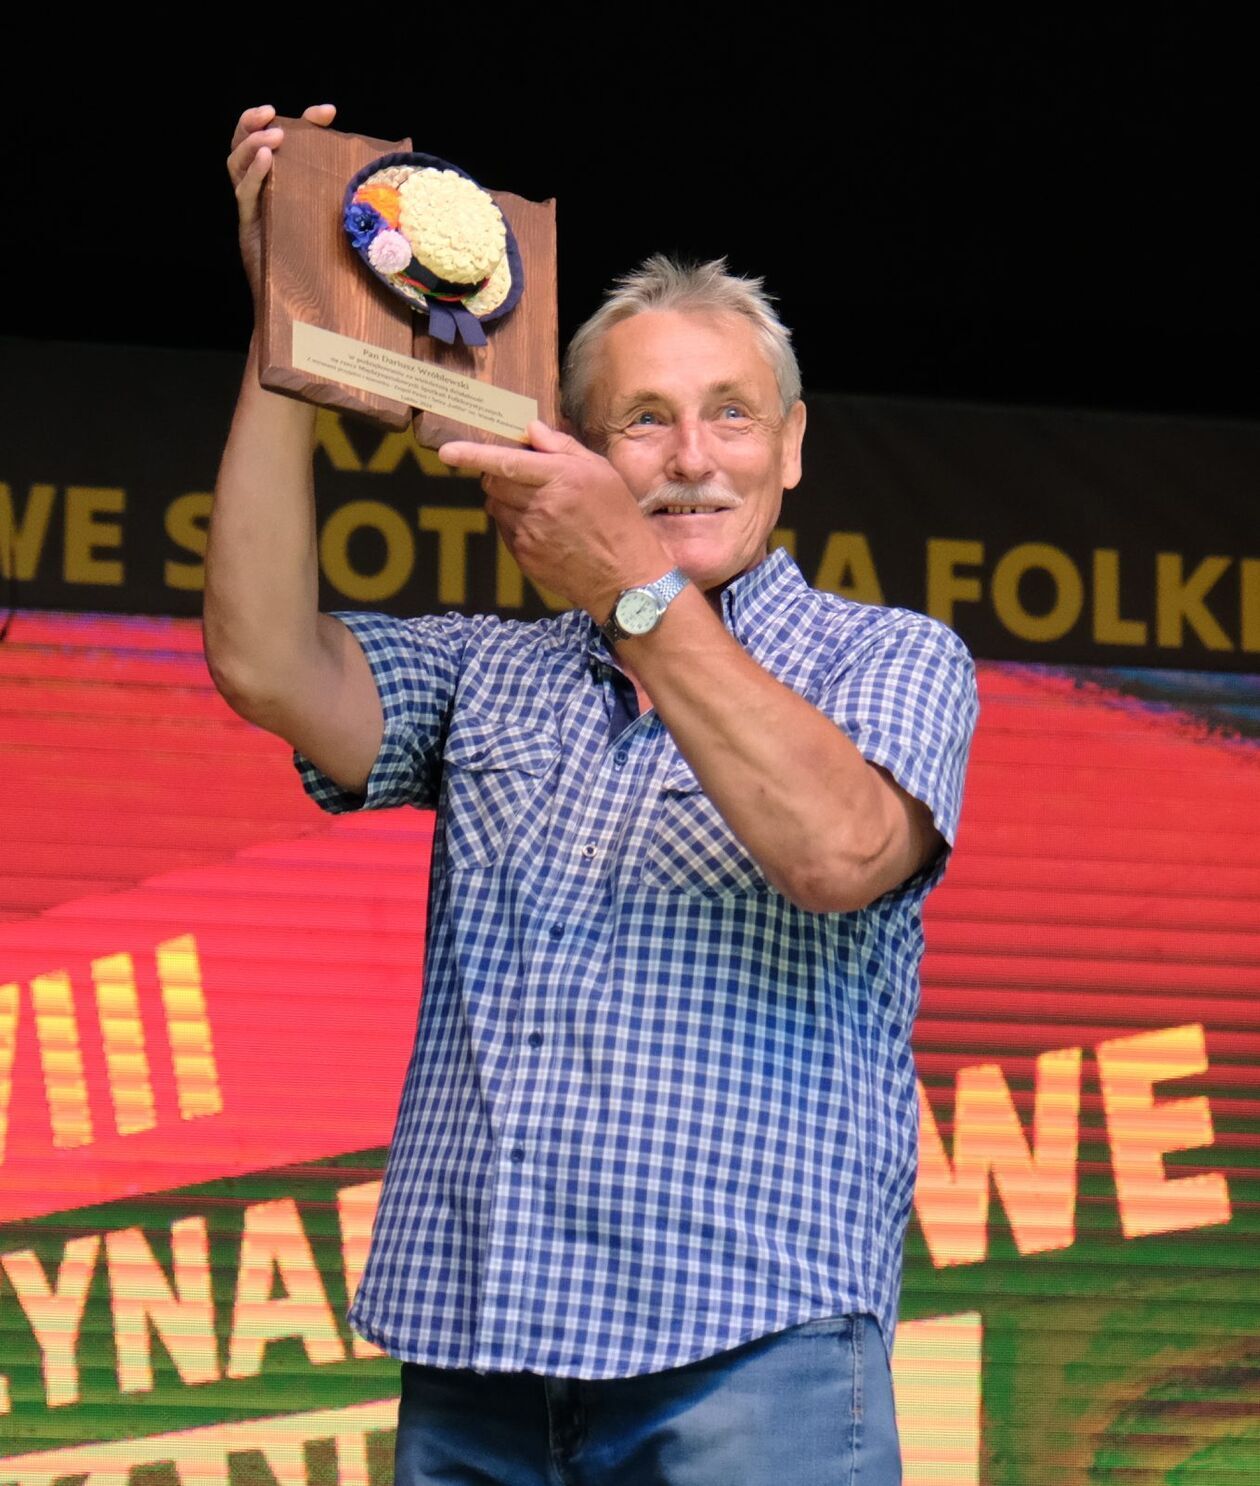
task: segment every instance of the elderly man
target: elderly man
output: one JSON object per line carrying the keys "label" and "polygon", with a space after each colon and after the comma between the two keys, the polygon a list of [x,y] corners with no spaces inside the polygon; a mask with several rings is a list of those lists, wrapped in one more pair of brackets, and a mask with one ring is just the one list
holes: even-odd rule
{"label": "elderly man", "polygon": [[[308,408],[261,391],[251,359],[224,459],[214,517],[206,596],[207,657],[231,704],[294,744],[307,789],[329,809],[437,806],[424,999],[367,1269],[350,1316],[355,1329],[404,1361],[397,1472],[400,1481],[816,1486],[823,1481],[900,1479],[888,1363],[916,1160],[915,1093],[909,1034],[917,1004],[921,906],[954,835],[975,705],[971,661],[953,633],[923,617],[813,592],[785,553],[767,551],[784,490],[798,484],[805,414],[791,341],[755,282],[653,258],[618,287],[574,339],[566,360],[565,411],[581,441],[535,423],[527,449],[448,443],[442,458],[482,475],[489,512],[525,572],[573,602],[571,613],[531,625],[484,617],[318,616]],[[247,270],[257,283],[256,199],[280,135],[263,108],[243,115],[229,165],[238,187]]]}

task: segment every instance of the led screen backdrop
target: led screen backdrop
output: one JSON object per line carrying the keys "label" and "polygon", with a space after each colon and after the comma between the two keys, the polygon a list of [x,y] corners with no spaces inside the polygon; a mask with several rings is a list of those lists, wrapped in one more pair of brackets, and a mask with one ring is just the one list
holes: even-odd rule
{"label": "led screen backdrop", "polygon": [[[194,621],[16,612],[0,645],[0,760],[5,796],[0,912],[0,1483],[266,1486],[389,1480],[395,1366],[349,1335],[342,1316],[362,1261],[418,998],[431,815],[415,811],[332,820],[304,801],[282,745],[233,718],[209,687]],[[1260,1478],[1259,837],[1260,678],[1000,664],[981,665],[982,712],[956,859],[930,904],[923,1012],[915,1035],[922,1086],[923,1168],[909,1242],[896,1365],[909,1483],[1253,1482]]]}
{"label": "led screen backdrop", "polygon": [[[811,395],[805,481],[786,501],[779,534],[817,588],[927,611],[955,626],[980,657],[983,709],[957,857],[930,905],[923,1014],[917,1027],[923,1159],[895,1361],[909,1483],[1260,1483],[1260,1251],[1257,1240],[1260,635],[1260,430],[1254,424]],[[0,602],[0,781],[0,1482],[248,1486],[388,1480],[395,1368],[350,1338],[341,1316],[360,1269],[417,1004],[430,817],[415,811],[332,821],[303,800],[282,747],[231,717],[208,687],[196,628],[212,482],[242,363],[231,355],[0,341]],[[403,436],[321,415],[315,456],[321,595],[324,606],[543,615],[554,601],[524,581],[489,527],[477,489]]]}

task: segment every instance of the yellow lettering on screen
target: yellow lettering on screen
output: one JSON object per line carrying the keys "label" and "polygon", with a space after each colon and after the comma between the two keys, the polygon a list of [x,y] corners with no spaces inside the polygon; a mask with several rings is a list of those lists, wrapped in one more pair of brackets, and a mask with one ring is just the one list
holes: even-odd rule
{"label": "yellow lettering on screen", "polygon": [[814,580],[813,587],[864,603],[883,605],[884,599],[867,539],[863,534],[852,532],[832,532],[828,536]]}
{"label": "yellow lettering on screen", "polygon": [[[497,541],[496,562],[496,603],[497,607],[520,608],[524,603],[524,575],[500,536]],[[572,607],[564,597],[529,580],[531,585],[547,607],[557,613]]]}
{"label": "yellow lettering on screen", "polygon": [[795,560],[797,553],[797,531],[792,528],[775,527],[769,537],[768,548],[771,552],[783,547]]}
{"label": "yellow lettering on screen", "polygon": [[208,539],[208,524],[213,506],[213,494],[208,492],[191,492],[178,497],[166,507],[164,522],[166,534],[176,545],[196,556],[198,561],[190,562],[168,559],[164,565],[164,582],[166,587],[183,591],[202,591],[204,587],[204,562]]}
{"label": "yellow lettering on screen", "polygon": [[345,431],[339,415],[331,409],[319,408],[316,415],[314,449],[323,451],[333,468],[340,471],[360,471],[362,465]]}
{"label": "yellow lettering on screen", "polygon": [[138,995],[131,956],[123,953],[96,959],[92,964],[102,1042],[117,1130],[123,1135],[151,1128],[156,1124],[156,1111]]}
{"label": "yellow lettering on screen", "polygon": [[1248,653],[1260,653],[1260,559],[1243,559],[1240,566],[1240,612],[1241,648]]}
{"label": "yellow lettering on screen", "polygon": [[276,1486],[310,1486],[307,1472],[304,1442],[299,1436],[285,1437],[258,1443],[242,1453],[247,1457],[258,1456],[265,1468],[262,1479],[273,1479]]}
{"label": "yellow lettering on screen", "polygon": [[1096,549],[1093,554],[1093,638],[1097,644],[1124,645],[1144,645],[1148,642],[1149,626],[1145,621],[1122,618],[1120,612],[1120,562],[1118,550],[1110,549]]}
{"label": "yellow lettering on screen", "polygon": [[71,1148],[91,1143],[93,1132],[73,992],[69,975],[63,971],[34,977],[30,985],[41,1062],[54,1145],[61,1148]]}
{"label": "yellow lettering on screen", "polygon": [[183,1383],[190,1386],[220,1379],[207,1226],[203,1217],[192,1217],[171,1224],[173,1289],[141,1229],[133,1228],[108,1233],[105,1242],[119,1386],[122,1393],[148,1391],[153,1388],[150,1328],[160,1337]]}
{"label": "yellow lettering on screen", "polygon": [[211,1030],[202,986],[200,966],[194,935],[186,935],[158,944],[155,952],[162,999],[165,1012],[180,1113],[184,1120],[219,1114],[223,1108]]}
{"label": "yellow lettering on screen", "polygon": [[[383,1183],[379,1180],[338,1189],[337,1202],[347,1300],[353,1302],[365,1268],[373,1222]],[[356,1335],[352,1342],[353,1354],[357,1357],[384,1355],[375,1345]]]}
{"label": "yellow lettering on screen", "polygon": [[953,1163],[947,1155],[926,1091],[920,1081],[920,1167],[914,1205],[935,1267],[980,1262],[987,1255],[990,1176],[999,1193],[1019,1252],[1028,1254],[1069,1247],[1074,1242],[1082,1049],[1070,1048],[1046,1053],[1037,1058],[1032,1147],[1028,1144],[1009,1088],[998,1064],[961,1068],[955,1081]]}
{"label": "yellow lettering on screen", "polygon": [[[1023,543],[1004,553],[993,571],[992,594],[994,609],[1000,621],[1008,631],[1025,640],[1046,642],[1060,639],[1075,625],[1083,609],[1084,587],[1080,574],[1071,558],[1059,548],[1045,543]],[[1045,572],[1053,583],[1054,597],[1050,608],[1045,614],[1034,614],[1025,607],[1020,596],[1020,581],[1031,571]]]}
{"label": "yellow lettering on screen", "polygon": [[977,577],[961,575],[958,571],[959,566],[978,566],[984,561],[984,546],[981,542],[935,539],[929,539],[927,547],[926,606],[929,615],[950,625],[954,624],[954,607],[959,602],[978,602],[981,597],[981,584]]}
{"label": "yellow lettering on screen", "polygon": [[1215,1135],[1206,1095],[1155,1102],[1154,1085],[1163,1081],[1200,1075],[1208,1069],[1204,1028],[1199,1023],[1116,1039],[1099,1044],[1097,1054],[1122,1230],[1127,1238],[1229,1222],[1232,1212],[1225,1175],[1215,1172],[1179,1177],[1166,1176],[1162,1158],[1168,1152],[1211,1146]]}
{"label": "yellow lettering on screen", "polygon": [[[226,1372],[229,1377],[255,1376],[261,1371],[266,1347],[274,1341],[291,1337],[300,1339],[312,1366],[345,1360],[345,1350],[295,1202],[290,1197],[246,1207]],[[273,1298],[272,1293],[278,1279],[285,1293]]]}
{"label": "yellow lettering on screen", "polygon": [[125,509],[125,491],[116,488],[69,486],[65,492],[64,577],[68,583],[120,585],[124,582],[124,566],[120,559],[99,557],[100,550],[119,550],[122,546],[122,527],[120,522],[100,519],[105,516],[121,514]]}
{"label": "yellow lettering on screen", "polygon": [[337,1486],[371,1486],[371,1471],[367,1445],[366,1430],[347,1430],[333,1435],[334,1442]]}
{"label": "yellow lettering on screen", "polygon": [[[329,583],[347,597],[361,601],[381,601],[397,594],[410,578],[415,563],[415,543],[406,521],[397,511],[380,501],[361,500],[350,502],[336,509],[325,522],[319,541],[321,567]],[[373,573],[362,572],[352,566],[349,557],[349,542],[354,533],[364,527],[380,533],[385,549],[383,564]]]}
{"label": "yellow lettering on screen", "polygon": [[903,1486],[978,1486],[980,1479],[983,1323],[980,1312],[966,1312],[902,1322],[897,1328],[892,1362],[898,1430],[903,1456]]}
{"label": "yellow lettering on screen", "polygon": [[1184,645],[1184,629],[1188,624],[1207,649],[1225,651],[1233,650],[1232,642],[1206,604],[1206,595],[1229,568],[1231,559],[1220,556],[1205,557],[1187,578],[1182,555],[1177,553],[1158,553],[1156,563],[1156,595],[1157,641],[1161,647],[1180,648]]}
{"label": "yellow lettering on screen", "polygon": [[41,483],[31,486],[21,521],[17,521],[10,485],[0,481],[0,578],[28,581],[34,578],[45,543],[57,486]]}
{"label": "yellow lettering on screen", "polygon": [[[163,1434],[117,1440],[93,1441],[3,1458],[0,1483],[14,1482],[19,1486],[50,1486],[70,1478],[81,1478],[86,1486],[123,1486],[156,1476],[188,1486],[226,1486],[245,1477],[239,1466],[247,1463],[250,1478],[274,1476],[278,1486],[309,1486],[305,1462],[307,1446],[331,1441],[336,1454],[330,1479],[339,1486],[369,1486],[368,1436],[386,1439],[397,1423],[397,1394],[389,1398],[332,1409],[220,1422]],[[260,1461],[262,1469],[255,1467],[251,1455]]]}
{"label": "yellow lettering on screen", "polygon": [[488,530],[489,518],[484,510],[473,508],[422,506],[419,511],[418,523],[420,530],[438,534],[438,571],[437,598],[441,604],[465,604],[468,598],[467,559],[468,536],[484,534]]}
{"label": "yellow lettering on screen", "polygon": [[26,1250],[0,1256],[0,1265],[11,1283],[40,1350],[46,1402],[49,1408],[71,1404],[79,1398],[79,1374],[76,1349],[100,1243],[99,1235],[90,1235],[71,1240],[65,1245],[55,1284],[51,1286],[35,1252]]}

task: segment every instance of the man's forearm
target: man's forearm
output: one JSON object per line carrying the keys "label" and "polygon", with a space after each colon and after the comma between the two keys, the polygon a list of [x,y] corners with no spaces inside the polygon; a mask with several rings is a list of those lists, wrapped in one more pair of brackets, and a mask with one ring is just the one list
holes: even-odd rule
{"label": "man's forearm", "polygon": [[208,546],[204,618],[207,661],[218,685],[231,702],[247,715],[265,707],[295,671],[295,657],[307,654],[318,644],[318,575],[311,463],[315,411],[304,403],[265,391],[258,382],[256,347],[251,345],[243,385],[219,472]]}
{"label": "man's forearm", "polygon": [[315,412],[311,407],[260,388],[252,349],[220,471],[208,547],[204,619],[207,661],[217,686],[238,714],[284,738],[348,791],[362,792],[382,741],[383,713],[372,672],[356,639],[342,622],[318,612],[319,576],[311,461]]}
{"label": "man's forearm", "polygon": [[[639,680],[710,798],[776,887],[799,906],[815,911],[853,911],[881,896],[918,870],[942,845],[928,810],[864,757],[836,725],[757,664],[730,636],[700,590],[688,586],[669,606],[660,625],[646,637],[619,641],[617,653]],[[539,424],[530,425],[534,448],[525,451],[459,442],[443,446],[445,461],[485,475],[489,509],[521,567],[535,580],[558,589],[602,623],[622,588],[657,577],[669,568],[671,555],[608,460]]]}
{"label": "man's forearm", "polygon": [[673,602],[657,630],[643,639],[622,641],[618,653],[634,672],[709,797],[772,882],[787,897],[812,911],[852,911],[891,889],[920,867],[940,845],[929,812],[870,764],[847,737],[815,707],[769,674],[729,635],[703,596],[689,588]]}

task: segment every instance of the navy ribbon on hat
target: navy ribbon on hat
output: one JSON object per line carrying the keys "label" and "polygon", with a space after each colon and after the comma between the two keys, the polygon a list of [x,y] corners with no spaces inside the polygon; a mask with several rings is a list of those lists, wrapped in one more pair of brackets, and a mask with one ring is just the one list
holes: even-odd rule
{"label": "navy ribbon on hat", "polygon": [[487,344],[487,338],[480,322],[463,304],[431,300],[428,305],[428,329],[430,336],[446,344],[453,344],[457,338],[471,346],[483,346]]}

